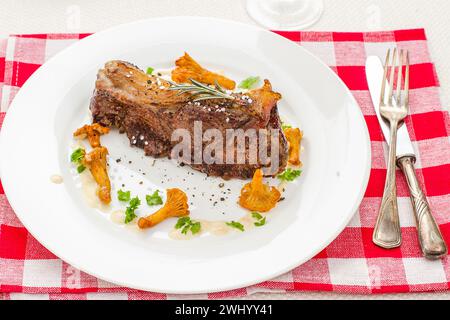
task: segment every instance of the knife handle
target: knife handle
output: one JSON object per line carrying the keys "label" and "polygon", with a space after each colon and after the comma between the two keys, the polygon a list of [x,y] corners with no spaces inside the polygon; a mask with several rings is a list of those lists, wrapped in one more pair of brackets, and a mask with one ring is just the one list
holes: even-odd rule
{"label": "knife handle", "polygon": [[405,156],[398,159],[397,163],[405,175],[409,189],[417,225],[419,242],[423,253],[426,258],[432,260],[436,260],[445,257],[448,251],[447,246],[443,238],[438,225],[432,215],[429,205],[425,196],[417,179],[414,166],[416,159],[414,156]]}

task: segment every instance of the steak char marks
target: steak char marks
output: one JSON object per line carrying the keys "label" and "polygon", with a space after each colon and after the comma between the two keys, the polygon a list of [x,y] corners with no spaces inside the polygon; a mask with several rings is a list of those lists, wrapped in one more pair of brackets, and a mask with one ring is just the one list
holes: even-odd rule
{"label": "steak char marks", "polygon": [[[193,102],[191,94],[168,90],[170,83],[159,77],[146,74],[135,66],[123,61],[109,61],[98,73],[95,90],[90,106],[94,121],[106,126],[118,128],[121,133],[126,133],[132,145],[144,149],[146,155],[156,157],[171,157],[172,148],[180,141],[171,141],[172,133],[177,129],[186,129],[191,135],[191,145],[194,146],[194,123],[200,120],[202,132],[208,129],[216,129],[221,132],[223,139],[223,152],[218,152],[214,157],[223,159],[223,164],[202,162],[198,163],[185,162],[192,167],[211,176],[219,176],[225,179],[236,178],[246,179],[251,178],[256,169],[268,167],[270,163],[263,163],[259,157],[256,163],[250,162],[251,156],[249,143],[245,144],[245,163],[226,164],[226,129],[256,129],[257,133],[261,129],[271,129],[278,133],[278,165],[266,171],[268,175],[275,175],[286,168],[288,149],[281,125],[276,104],[281,99],[281,95],[272,91],[270,83],[266,80],[263,87],[244,94],[233,92],[234,100],[224,99],[213,99]],[[267,150],[257,150],[266,152],[270,160],[271,152],[270,136],[268,139]],[[203,141],[203,150],[212,142]],[[231,150],[236,154],[238,149],[234,146]],[[194,157],[192,149],[192,161]]]}

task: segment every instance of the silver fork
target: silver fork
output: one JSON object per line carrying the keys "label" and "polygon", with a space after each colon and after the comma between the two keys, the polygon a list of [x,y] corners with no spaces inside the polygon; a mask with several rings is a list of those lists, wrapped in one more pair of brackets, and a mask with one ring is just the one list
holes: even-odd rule
{"label": "silver fork", "polygon": [[[388,249],[399,247],[402,243],[398,210],[396,184],[396,159],[397,131],[403,124],[408,112],[409,80],[409,56],[407,51],[400,50],[394,49],[392,57],[392,65],[390,69],[389,91],[386,97],[386,88],[391,55],[390,49],[387,54],[384,73],[380,103],[380,113],[383,118],[390,126],[390,141],[388,166],[384,192],[380,209],[373,235],[373,242],[380,247]],[[404,88],[402,91],[403,66],[406,66]],[[398,75],[396,89],[394,93],[394,79],[396,71]]]}

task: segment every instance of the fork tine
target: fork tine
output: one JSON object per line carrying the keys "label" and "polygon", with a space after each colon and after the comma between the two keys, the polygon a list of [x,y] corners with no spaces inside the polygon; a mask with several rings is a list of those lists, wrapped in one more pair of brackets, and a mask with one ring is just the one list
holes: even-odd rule
{"label": "fork tine", "polygon": [[392,62],[392,66],[390,72],[390,78],[389,85],[390,85],[388,98],[391,104],[393,97],[394,79],[395,72],[397,61],[397,48],[395,48],[393,53]]}
{"label": "fork tine", "polygon": [[409,105],[409,86],[410,78],[409,80],[410,70],[410,64],[409,55],[409,51],[406,51],[406,61],[405,80],[405,104],[407,108]]}
{"label": "fork tine", "polygon": [[385,61],[384,74],[382,82],[382,87],[380,101],[380,105],[383,105],[385,102],[386,80],[387,81],[388,68],[390,63],[390,54],[391,50],[389,49],[388,48],[387,55]]}
{"label": "fork tine", "polygon": [[404,51],[402,50],[400,50],[398,54],[399,64],[398,70],[397,87],[396,97],[397,105],[399,106],[401,102],[402,84],[403,69],[404,55]]}

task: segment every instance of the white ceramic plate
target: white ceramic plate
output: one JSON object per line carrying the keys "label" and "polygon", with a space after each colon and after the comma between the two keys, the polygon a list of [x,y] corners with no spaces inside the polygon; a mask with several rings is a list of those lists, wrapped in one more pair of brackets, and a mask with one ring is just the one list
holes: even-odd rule
{"label": "white ceramic plate", "polygon": [[[155,19],[126,24],[91,36],[63,51],[40,68],[21,89],[8,111],[1,134],[1,159],[2,181],[10,203],[26,228],[47,248],[62,259],[85,272],[123,286],[165,293],[201,293],[227,290],[254,284],[276,277],[307,261],[337,237],[357,210],[368,181],[371,158],[369,136],[360,110],[350,92],[334,73],[316,58],[296,44],[270,32],[251,26],[213,19],[192,17]],[[210,69],[223,70],[237,81],[254,74],[270,79],[275,89],[284,95],[279,106],[281,117],[304,131],[303,176],[288,188],[285,198],[269,216],[267,226],[242,232],[233,232],[225,236],[203,235],[191,241],[177,241],[167,237],[176,220],[167,221],[153,230],[135,232],[111,222],[108,215],[88,206],[79,188],[79,181],[68,159],[74,143],[71,137],[73,130],[89,120],[88,107],[98,69],[109,59],[124,59],[144,68],[148,66],[163,68],[172,67],[176,58],[182,55],[185,50]],[[245,213],[236,203],[243,181],[225,182],[233,192],[214,206],[209,198],[217,200],[221,179],[208,178],[185,167],[181,168],[166,160],[158,160],[152,168],[152,158],[143,157],[143,151],[131,147],[124,136],[114,132],[101,141],[111,150],[110,169],[116,191],[122,183],[142,197],[151,190],[175,186],[186,190],[191,202],[191,217],[212,220],[236,220]],[[61,174],[65,182],[59,186],[49,181],[52,174]],[[150,213],[153,209],[143,205],[140,214]],[[115,201],[112,206],[116,209],[121,205]],[[120,157],[122,162],[113,161]]]}

